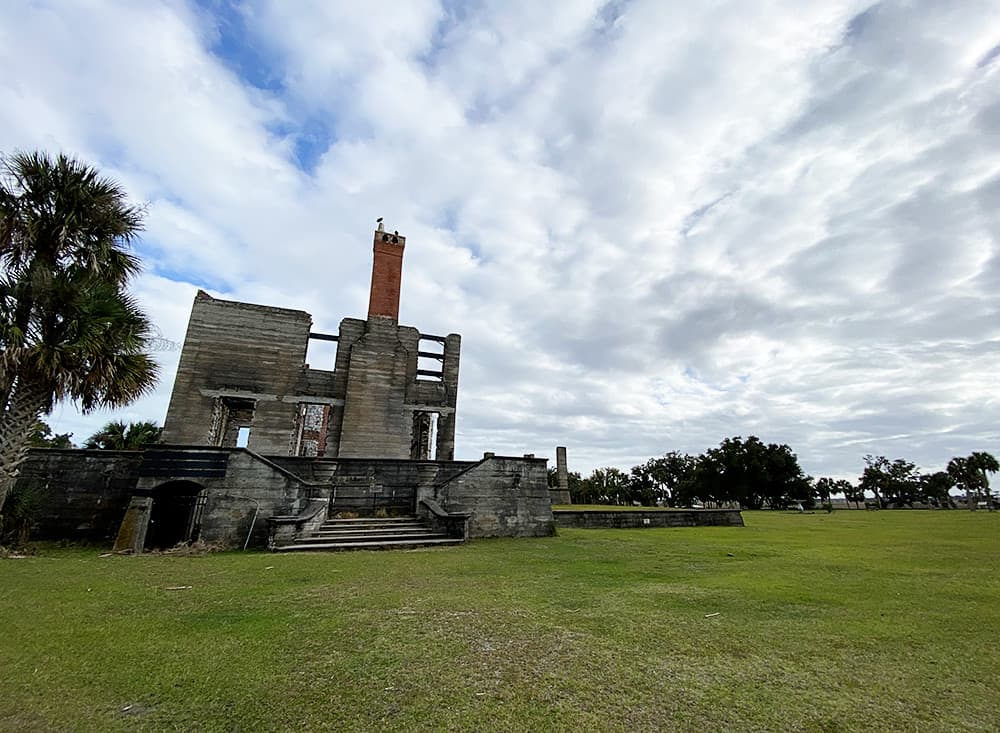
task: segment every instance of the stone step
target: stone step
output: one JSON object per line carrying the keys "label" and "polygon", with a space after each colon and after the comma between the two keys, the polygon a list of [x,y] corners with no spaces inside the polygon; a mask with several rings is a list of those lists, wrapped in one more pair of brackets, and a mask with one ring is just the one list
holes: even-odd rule
{"label": "stone step", "polygon": [[416,517],[334,519],[326,521],[317,531],[297,539],[291,545],[275,548],[275,551],[304,551],[309,550],[324,551],[403,549],[430,546],[444,546],[460,544],[465,540],[452,538],[437,531]]}
{"label": "stone step", "polygon": [[426,529],[427,525],[420,523],[414,523],[403,525],[323,525],[316,530],[324,532],[345,531],[359,532],[374,531],[378,532],[383,531],[402,531]]}
{"label": "stone step", "polygon": [[406,533],[397,533],[391,532],[381,533],[353,532],[332,534],[316,533],[296,539],[296,543],[323,541],[329,542],[334,541],[343,541],[366,540],[379,541],[388,539],[393,540],[399,540],[428,538],[444,538],[448,536],[427,528],[424,528],[418,532]]}
{"label": "stone step", "polygon": [[396,518],[362,518],[340,519],[327,519],[324,524],[337,525],[355,525],[359,524],[388,525],[392,526],[406,524],[421,523],[420,519],[416,517],[400,517]]}
{"label": "stone step", "polygon": [[275,548],[275,552],[308,551],[331,551],[410,549],[423,547],[448,546],[464,543],[462,539],[448,538],[428,538],[424,539],[382,540],[355,542],[319,542],[296,544]]}
{"label": "stone step", "polygon": [[418,526],[423,526],[427,523],[417,520],[412,521],[387,523],[371,522],[336,522],[326,521],[320,526],[332,528],[353,528],[360,527],[383,528],[394,528]]}
{"label": "stone step", "polygon": [[370,534],[375,535],[396,534],[405,535],[403,534],[423,533],[430,530],[427,526],[419,525],[421,526],[405,527],[365,528],[349,528],[345,527],[341,528],[331,529],[322,528],[312,534],[315,536],[335,536],[345,534]]}

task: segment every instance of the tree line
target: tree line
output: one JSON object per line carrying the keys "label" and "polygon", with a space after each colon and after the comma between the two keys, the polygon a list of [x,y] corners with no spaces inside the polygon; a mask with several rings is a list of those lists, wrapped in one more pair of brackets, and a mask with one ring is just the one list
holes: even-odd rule
{"label": "tree line", "polygon": [[[883,456],[865,456],[862,474],[856,482],[828,477],[813,478],[803,471],[794,452],[785,444],[766,443],[752,435],[745,439],[739,436],[727,438],[717,447],[695,456],[675,451],[648,460],[625,471],[614,467],[596,468],[587,478],[574,471],[569,474],[569,489],[573,503],[683,507],[690,506],[738,506],[744,509],[784,509],[801,505],[807,509],[820,505],[832,507],[832,496],[839,494],[859,508],[869,494],[873,497],[870,504],[876,507],[911,507],[917,503],[946,508],[955,506],[952,490],[964,493],[971,508],[983,502],[992,510],[995,504],[989,493],[988,474],[1000,471],[1000,465],[990,453],[980,452],[951,459],[945,470],[921,474],[913,463],[903,459],[890,460]],[[556,470],[549,469],[549,486],[557,486]]]}

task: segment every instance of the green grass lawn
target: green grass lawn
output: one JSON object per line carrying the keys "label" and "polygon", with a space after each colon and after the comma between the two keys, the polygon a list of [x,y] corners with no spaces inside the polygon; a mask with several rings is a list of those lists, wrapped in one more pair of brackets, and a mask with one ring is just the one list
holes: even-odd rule
{"label": "green grass lawn", "polygon": [[349,730],[541,730],[997,731],[1000,725],[1000,514],[920,511],[839,511],[832,514],[746,513],[746,528],[715,527],[630,530],[562,530],[555,538],[479,541],[457,548],[404,552],[286,555],[230,553],[199,557],[98,557],[95,550],[44,549],[35,558],[0,560],[0,730],[174,730],[178,731]]}

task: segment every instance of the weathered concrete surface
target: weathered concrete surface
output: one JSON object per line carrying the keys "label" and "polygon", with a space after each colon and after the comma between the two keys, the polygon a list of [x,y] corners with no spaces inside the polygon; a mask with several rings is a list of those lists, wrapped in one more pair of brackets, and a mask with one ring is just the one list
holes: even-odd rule
{"label": "weathered concrete surface", "polygon": [[[300,402],[315,401],[297,393],[301,382],[310,383],[304,372],[306,352],[312,321],[310,314],[301,311],[219,300],[200,290],[194,301],[163,431],[164,443],[235,447],[238,427],[250,427],[248,448],[263,453],[287,454],[292,450]],[[330,393],[311,397],[332,398]]]}
{"label": "weathered concrete surface", "polygon": [[65,539],[84,542],[106,542],[115,538],[138,477],[141,452],[56,449],[33,449],[22,467],[16,486],[39,492],[40,507],[31,535],[33,539],[46,540]]}
{"label": "weathered concrete surface", "polygon": [[207,543],[230,547],[242,547],[249,540],[250,546],[265,546],[267,537],[266,517],[298,513],[310,497],[310,486],[296,476],[285,471],[264,457],[248,450],[238,449],[217,449],[229,453],[225,476],[193,478],[186,474],[144,476],[138,481],[137,490],[153,492],[158,485],[180,480],[194,481],[204,487],[205,502],[201,512],[197,538]]}
{"label": "weathered concrete surface", "polygon": [[425,520],[435,529],[452,538],[465,540],[469,539],[469,521],[472,513],[466,512],[448,512],[433,499],[421,498],[417,507],[417,516]]}
{"label": "weathered concrete surface", "polygon": [[555,522],[559,527],[580,528],[638,528],[661,527],[726,526],[745,526],[740,510],[720,509],[649,511],[615,510],[566,510],[560,509],[553,511]]}
{"label": "weathered concrete surface", "polygon": [[328,500],[322,499],[309,500],[303,509],[297,515],[273,516],[268,518],[268,536],[267,547],[272,550],[276,548],[292,544],[298,538],[309,534],[319,529],[327,519],[329,512],[329,505]]}
{"label": "weathered concrete surface", "polygon": [[547,483],[547,459],[490,456],[436,488],[434,499],[448,512],[457,513],[470,512],[469,537],[502,537],[547,536],[554,533],[555,527]]}
{"label": "weathered concrete surface", "polygon": [[349,458],[368,457],[409,459],[411,451],[412,415],[405,410],[409,364],[416,371],[418,332],[414,329],[399,328],[393,320],[374,318],[367,322],[364,334],[350,346],[350,355],[339,456]]}
{"label": "weathered concrete surface", "polygon": [[[296,515],[316,500],[327,502],[331,516],[343,511],[369,517],[382,509],[390,514],[414,514],[420,498],[435,501],[448,513],[470,513],[469,537],[551,535],[554,526],[546,483],[546,459],[490,457],[479,462],[266,457],[244,449],[195,446],[161,446],[144,452],[119,452],[64,450],[33,451],[21,479],[43,488],[45,500],[35,538],[109,542],[118,536],[118,547],[138,550],[162,534],[162,521],[180,522],[176,528],[182,539],[196,539],[226,547],[265,546],[268,517]],[[162,511],[174,501],[180,501],[174,513]]]}

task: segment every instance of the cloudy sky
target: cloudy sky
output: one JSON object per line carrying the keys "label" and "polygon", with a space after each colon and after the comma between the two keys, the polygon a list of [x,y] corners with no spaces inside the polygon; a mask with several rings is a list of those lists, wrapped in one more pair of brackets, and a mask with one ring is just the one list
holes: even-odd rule
{"label": "cloudy sky", "polygon": [[[375,217],[408,236],[400,320],[430,333],[460,332],[463,343],[457,458],[475,458],[485,450],[553,456],[555,444],[568,445],[572,469],[632,464],[672,449],[698,453],[731,435],[790,443],[807,473],[856,478],[866,452],[908,458],[927,470],[974,450],[1000,451],[1000,7],[995,0],[948,2],[663,2],[659,0],[485,2],[289,0],[197,3],[9,0],[0,6],[0,148],[72,152],[113,176],[149,208],[137,292],[166,338],[182,342],[192,298],[199,287],[219,297],[308,310],[318,330],[335,331],[341,317],[365,315]],[[52,424],[81,440],[110,418],[163,420],[178,353],[163,352],[164,379],[155,394],[122,413],[81,416],[70,406],[56,409]]]}

